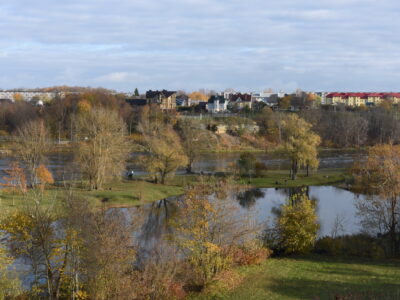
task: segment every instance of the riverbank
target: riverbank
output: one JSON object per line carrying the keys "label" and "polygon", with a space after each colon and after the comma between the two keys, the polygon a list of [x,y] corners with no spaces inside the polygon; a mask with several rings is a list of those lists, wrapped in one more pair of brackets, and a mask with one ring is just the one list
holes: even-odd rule
{"label": "riverbank", "polygon": [[[154,184],[146,181],[138,180],[124,180],[122,181],[105,184],[103,189],[90,191],[82,188],[72,188],[76,195],[86,199],[94,206],[106,205],[108,207],[122,207],[135,206],[153,202],[165,198],[181,195],[184,191],[183,186],[171,185],[166,185]],[[0,190],[0,205],[2,212],[6,213],[22,207],[37,199],[37,192],[30,191],[25,195],[16,195]],[[58,205],[64,196],[65,189],[61,187],[51,187],[43,192],[43,196],[39,198],[43,206],[54,205]]]}
{"label": "riverbank", "polygon": [[336,258],[319,255],[309,255],[305,256],[280,258],[271,258],[257,266],[241,267],[234,271],[241,281],[239,285],[230,290],[226,288],[227,284],[219,281],[204,294],[191,297],[192,300],[220,299],[229,300],[236,300],[249,299],[253,300],[276,299],[336,299],[335,296],[343,296],[339,299],[400,299],[400,261],[383,260],[379,261],[354,258]]}
{"label": "riverbank", "polygon": [[[105,184],[102,190],[96,190],[90,191],[83,188],[74,187],[73,190],[77,195],[90,201],[93,206],[105,205],[108,207],[124,207],[141,205],[174,196],[182,195],[186,186],[198,182],[201,176],[210,177],[224,177],[230,175],[226,173],[218,173],[214,175],[201,175],[197,174],[183,175],[178,175],[168,181],[167,184],[156,184],[146,181],[144,177],[137,177],[136,180],[124,180]],[[268,171],[263,177],[253,178],[245,178],[237,179],[236,183],[247,188],[290,188],[306,186],[331,185],[337,185],[343,183],[348,175],[342,170],[334,169],[336,170],[324,170],[306,176],[305,174],[299,174],[296,180],[289,180],[289,170],[276,170]],[[34,192],[30,191],[25,195],[15,195],[0,189],[0,206],[4,212],[11,211],[27,204],[30,198],[35,198]],[[52,186],[44,191],[41,204],[46,205],[53,205],[63,198],[65,190],[63,187]]]}

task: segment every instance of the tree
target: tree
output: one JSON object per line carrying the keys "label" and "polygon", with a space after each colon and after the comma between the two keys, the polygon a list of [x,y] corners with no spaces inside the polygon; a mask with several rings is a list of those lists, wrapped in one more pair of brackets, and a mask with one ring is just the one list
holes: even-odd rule
{"label": "tree", "polygon": [[197,100],[205,102],[208,101],[209,96],[204,93],[199,91],[196,92],[193,92],[188,95],[190,99]]}
{"label": "tree", "polygon": [[148,155],[142,156],[141,163],[148,172],[154,176],[155,181],[164,184],[167,177],[173,175],[179,167],[187,166],[188,160],[183,150],[179,137],[169,124],[158,129],[156,134],[149,134],[145,133],[143,136],[144,143],[144,147]]}
{"label": "tree", "polygon": [[129,148],[125,138],[126,128],[125,124],[118,112],[100,107],[92,109],[85,114],[79,114],[77,122],[77,128],[79,139],[75,148],[75,156],[79,164],[83,176],[89,180],[89,189],[101,189],[103,184],[110,179],[121,176],[125,166],[125,162],[130,149]]}
{"label": "tree", "polygon": [[75,240],[70,239],[67,234],[63,236],[61,232],[56,230],[54,223],[56,221],[54,213],[51,209],[46,209],[37,205],[35,205],[23,211],[21,210],[9,215],[0,222],[0,230],[7,232],[7,241],[10,245],[11,252],[14,258],[23,258],[31,266],[33,278],[32,292],[40,294],[43,290],[42,279],[46,280],[44,289],[47,293],[50,300],[55,299],[59,299],[60,291],[68,260],[69,250],[69,243]]}
{"label": "tree", "polygon": [[237,162],[237,166],[239,170],[240,175],[244,176],[248,176],[250,178],[255,173],[255,169],[257,160],[253,153],[246,152],[241,154]]}
{"label": "tree", "polygon": [[288,95],[284,97],[279,99],[278,102],[279,108],[282,109],[286,110],[290,108],[291,103],[292,99],[292,96]]}
{"label": "tree", "polygon": [[360,164],[356,164],[353,169],[355,177],[356,189],[371,196],[362,201],[357,202],[360,213],[364,218],[363,222],[366,228],[370,228],[382,234],[388,234],[390,239],[392,255],[399,251],[399,238],[398,234],[400,229],[400,156],[400,145],[387,144],[385,145],[378,145],[371,148],[368,153],[367,161]]}
{"label": "tree", "polygon": [[45,166],[46,165],[40,164],[36,171],[37,173],[37,175],[36,176],[39,182],[41,190],[44,191],[45,188],[47,184],[52,184],[55,182],[51,173]]}
{"label": "tree", "polygon": [[275,240],[273,242],[278,249],[288,254],[295,253],[306,253],[312,248],[316,240],[318,231],[320,226],[317,221],[317,217],[314,205],[305,193],[293,195],[287,204],[284,204],[281,209],[281,213],[276,222],[274,230]]}
{"label": "tree", "polygon": [[134,96],[139,96],[140,95],[138,89],[139,88],[135,88],[134,92]]}
{"label": "tree", "polygon": [[295,114],[291,114],[283,121],[283,125],[285,132],[285,140],[284,149],[291,161],[291,179],[295,180],[300,167],[307,166],[307,176],[309,167],[316,169],[319,165],[319,161],[317,157],[318,153],[317,148],[320,143],[320,137],[311,131],[311,125]]}
{"label": "tree", "polygon": [[9,167],[10,168],[3,171],[7,174],[3,178],[4,183],[0,183],[0,186],[2,186],[9,190],[13,193],[19,193],[23,194],[27,192],[27,187],[25,174],[23,169],[20,167],[18,162],[12,162]]}
{"label": "tree", "polygon": [[20,93],[14,93],[13,96],[13,100],[16,102],[22,102],[24,99],[23,95]]}
{"label": "tree", "polygon": [[177,123],[178,132],[180,136],[183,150],[187,157],[187,164],[186,169],[187,173],[192,173],[192,166],[195,161],[204,150],[211,148],[211,136],[208,131],[202,129],[200,125],[192,121],[188,120],[184,120]]}
{"label": "tree", "polygon": [[[232,187],[227,181],[215,182],[204,182],[204,180],[189,189],[185,195],[185,201],[181,202],[181,207],[178,214],[171,220],[171,224],[176,232],[171,238],[174,243],[186,258],[192,272],[191,280],[190,284],[197,286],[203,287],[208,284],[221,272],[229,268],[233,262],[233,250],[240,245],[244,245],[250,241],[254,241],[258,226],[253,220],[251,214],[238,213],[238,208],[226,194]],[[211,200],[210,195],[215,193],[217,199]]]}
{"label": "tree", "polygon": [[45,155],[49,150],[49,135],[43,121],[39,120],[40,121],[31,121],[26,123],[21,127],[17,131],[15,136],[16,144],[16,151],[17,157],[21,159],[25,166],[27,170],[30,177],[30,185],[35,186],[37,182],[36,173],[38,166],[44,162]]}
{"label": "tree", "polygon": [[[0,246],[0,300],[13,299],[13,297],[18,295],[21,291],[20,285],[21,285],[15,273],[14,275],[12,271],[10,271],[10,267],[13,261],[13,260],[7,253],[6,249],[2,246]],[[4,241],[0,240],[2,245],[4,245]]]}

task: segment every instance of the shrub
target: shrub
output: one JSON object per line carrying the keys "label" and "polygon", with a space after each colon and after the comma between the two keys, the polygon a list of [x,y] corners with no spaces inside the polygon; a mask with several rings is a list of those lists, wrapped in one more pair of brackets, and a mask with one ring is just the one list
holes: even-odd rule
{"label": "shrub", "polygon": [[333,256],[351,256],[372,258],[376,259],[385,257],[385,251],[383,245],[383,241],[366,235],[360,234],[352,235],[342,236],[334,238],[330,237],[325,237],[318,239],[313,250],[317,253],[325,254]]}
{"label": "shrub", "polygon": [[264,239],[268,246],[280,253],[282,252],[287,254],[296,253],[305,253],[311,251],[316,240],[319,227],[314,205],[308,197],[304,194],[295,194],[289,199],[289,203],[282,206],[280,215],[277,219],[275,225],[270,229],[265,232]]}
{"label": "shrub", "polygon": [[264,261],[272,254],[271,250],[256,243],[251,243],[251,244],[240,246],[234,247],[231,250],[231,256],[234,264],[239,266],[259,264]]}

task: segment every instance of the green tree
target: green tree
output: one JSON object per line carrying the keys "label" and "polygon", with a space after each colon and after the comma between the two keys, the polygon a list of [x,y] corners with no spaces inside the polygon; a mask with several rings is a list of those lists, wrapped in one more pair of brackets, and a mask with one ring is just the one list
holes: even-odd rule
{"label": "green tree", "polygon": [[290,174],[292,180],[295,180],[300,167],[305,166],[307,167],[307,176],[309,168],[318,169],[319,161],[317,157],[318,153],[317,148],[321,141],[320,137],[311,130],[312,125],[307,122],[295,114],[290,114],[283,122],[283,126],[285,133],[285,139],[284,150],[291,161],[291,170]]}
{"label": "green tree", "polygon": [[138,88],[135,88],[134,92],[134,96],[139,96],[139,93]]}

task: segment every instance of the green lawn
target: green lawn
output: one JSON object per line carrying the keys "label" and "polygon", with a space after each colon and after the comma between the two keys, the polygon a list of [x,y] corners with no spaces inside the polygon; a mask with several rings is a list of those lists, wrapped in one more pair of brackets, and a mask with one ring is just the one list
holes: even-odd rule
{"label": "green lawn", "polygon": [[296,180],[291,180],[289,177],[289,170],[273,170],[267,172],[264,177],[253,178],[249,180],[246,178],[239,181],[240,183],[244,183],[249,184],[255,187],[265,188],[268,187],[293,187],[304,186],[327,185],[331,185],[339,183],[345,180],[346,176],[343,170],[321,170],[316,173],[311,174],[308,177],[304,174],[299,174]]}
{"label": "green lawn", "polygon": [[244,276],[243,282],[236,288],[230,292],[218,291],[211,292],[207,295],[203,295],[193,298],[198,300],[209,299],[243,300],[288,299],[335,299],[335,295],[357,295],[357,298],[344,298],[348,299],[400,299],[400,261],[394,262],[387,261],[377,262],[358,259],[347,259],[343,260],[314,255],[300,258],[272,258],[260,265],[240,268],[238,272]]}
{"label": "green lawn", "polygon": [[[91,201],[95,206],[102,204],[102,199],[107,199],[106,204],[111,207],[132,206],[151,202],[168,197],[182,194],[184,191],[183,187],[175,185],[167,185],[155,184],[139,180],[130,181],[126,180],[105,185],[103,190],[99,190],[89,191],[84,189],[76,188],[73,189],[75,193]],[[3,212],[10,211],[22,206],[28,201],[32,201],[33,192],[30,190],[26,196],[14,195],[0,191],[0,205]],[[45,191],[41,204],[46,205],[57,204],[59,200],[63,197],[65,190],[61,188],[56,188],[54,187]]]}

